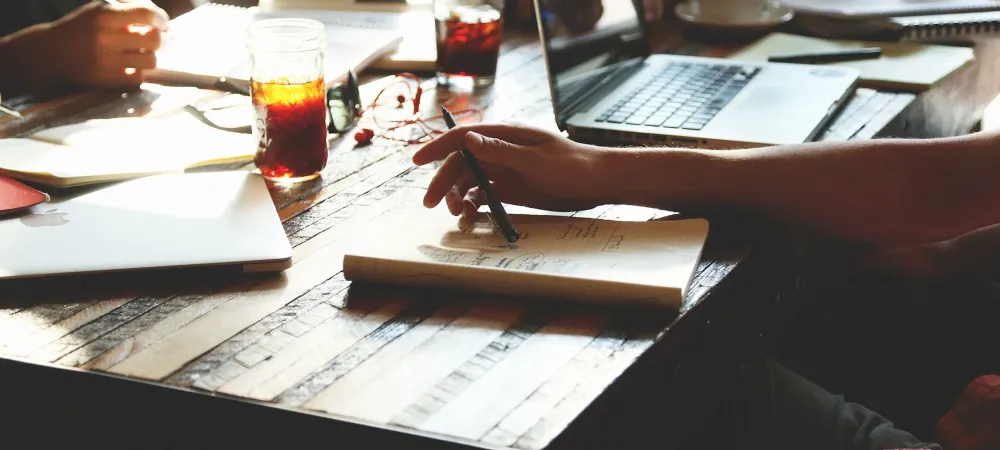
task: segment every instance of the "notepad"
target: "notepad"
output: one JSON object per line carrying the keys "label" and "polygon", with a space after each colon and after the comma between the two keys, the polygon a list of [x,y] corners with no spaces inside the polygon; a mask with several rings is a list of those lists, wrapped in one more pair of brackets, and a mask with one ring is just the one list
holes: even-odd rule
{"label": "notepad", "polygon": [[453,217],[442,207],[431,209],[417,209],[358,238],[354,246],[346,251],[344,259],[345,279],[403,286],[445,288],[502,295],[525,296],[587,302],[640,305],[675,309],[681,306],[702,253],[709,229],[708,221],[701,219],[647,221],[618,221],[545,215],[511,215],[522,237],[515,244],[508,243],[486,219],[472,222]]}
{"label": "notepad", "polygon": [[393,1],[319,0],[260,0],[258,4],[261,11],[270,12],[278,12],[288,10],[332,11],[337,13],[345,23],[358,23],[371,28],[397,31],[403,36],[403,40],[396,49],[371,62],[370,68],[390,71],[429,72],[435,70],[437,51],[435,26],[430,0],[397,2]]}
{"label": "notepad", "polygon": [[972,48],[910,43],[889,44],[891,43],[822,39],[782,33],[771,33],[753,44],[729,56],[734,59],[766,61],[769,56],[833,51],[850,48],[881,47],[883,55],[878,59],[841,62],[830,64],[855,68],[861,71],[861,86],[875,89],[896,90],[919,92],[929,89],[974,60],[974,54]]}
{"label": "notepad", "polygon": [[200,87],[211,87],[220,76],[241,83],[247,83],[250,77],[250,51],[247,46],[247,32],[253,23],[263,20],[278,18],[305,18],[320,21],[325,27],[324,73],[327,83],[331,84],[342,78],[351,69],[358,73],[377,60],[397,49],[403,39],[400,30],[372,27],[360,22],[348,14],[331,11],[305,10],[263,11],[257,8],[246,8],[210,3],[199,7],[172,20],[169,25],[168,38],[164,39],[161,49],[157,51],[157,69],[144,71],[144,80],[155,83],[190,85]]}
{"label": "notepad", "polygon": [[251,162],[256,149],[256,142],[251,135],[227,132],[213,129],[202,124],[192,117],[181,113],[170,116],[99,119],[45,130],[26,138],[0,139],[0,173],[16,179],[57,187],[69,187],[101,182],[120,181],[154,174],[182,172],[195,167],[224,163]]}

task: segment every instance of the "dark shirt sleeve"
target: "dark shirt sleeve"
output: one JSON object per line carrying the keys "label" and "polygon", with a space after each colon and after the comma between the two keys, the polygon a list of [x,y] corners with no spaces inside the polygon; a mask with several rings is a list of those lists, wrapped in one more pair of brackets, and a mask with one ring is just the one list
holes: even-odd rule
{"label": "dark shirt sleeve", "polygon": [[0,0],[0,36],[5,36],[33,25],[49,22],[56,20],[88,2],[87,0]]}

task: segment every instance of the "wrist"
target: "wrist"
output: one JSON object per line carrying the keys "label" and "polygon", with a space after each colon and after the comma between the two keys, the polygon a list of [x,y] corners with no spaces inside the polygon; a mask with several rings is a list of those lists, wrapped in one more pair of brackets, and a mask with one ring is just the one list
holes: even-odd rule
{"label": "wrist", "polygon": [[601,186],[607,188],[610,203],[644,206],[679,211],[695,208],[710,208],[724,201],[725,192],[719,192],[720,181],[730,166],[722,154],[688,149],[634,149],[605,149],[601,159],[602,175]]}
{"label": "wrist", "polygon": [[16,68],[0,74],[0,86],[7,92],[19,94],[40,90],[56,83],[59,79],[58,72],[54,66],[54,60],[60,57],[51,53],[52,46],[47,45],[48,34],[51,34],[52,24],[41,24],[30,27],[7,36],[0,40],[0,62],[3,66]]}

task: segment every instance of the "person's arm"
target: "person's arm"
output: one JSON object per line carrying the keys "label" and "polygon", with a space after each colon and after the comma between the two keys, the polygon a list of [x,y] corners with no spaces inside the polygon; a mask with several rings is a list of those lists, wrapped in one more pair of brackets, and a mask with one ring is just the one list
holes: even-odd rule
{"label": "person's arm", "polygon": [[160,29],[164,28],[169,16],[155,5],[139,3],[110,6],[91,1],[54,22],[38,24],[0,38],[0,88],[7,95],[41,91],[57,84],[70,84],[103,88],[133,88],[142,83],[142,71],[156,67],[155,51],[160,47]]}
{"label": "person's arm", "polygon": [[928,140],[894,139],[805,144],[730,151],[654,151],[610,152],[606,162],[608,188],[616,192],[615,201],[678,210],[709,208],[739,209],[807,227],[828,235],[882,245],[892,245],[940,241],[985,226],[1000,222],[1000,179],[997,175],[1000,159],[1000,135],[982,133],[962,137]]}
{"label": "person's arm", "polygon": [[[632,204],[682,212],[696,212],[715,209],[745,211],[813,230],[828,236],[873,244],[881,247],[942,241],[1000,221],[1000,179],[995,172],[1000,165],[1000,134],[981,133],[955,138],[927,140],[892,139],[833,143],[827,142],[738,150],[637,149],[615,150],[579,144],[545,131],[501,125],[482,125],[453,130],[425,146],[413,156],[417,165],[449,157],[428,188],[425,204],[430,207],[445,198],[455,215],[481,203],[478,192],[453,152],[464,144],[485,163],[502,201],[547,209],[582,209],[608,203]],[[484,138],[470,130],[500,139]]]}
{"label": "person's arm", "polygon": [[31,50],[45,47],[42,41],[47,25],[37,25],[0,38],[0,64],[3,68],[0,72],[0,87],[6,95],[16,95],[27,92],[37,91],[54,83],[55,76],[49,68],[51,65],[42,52],[35,52]]}

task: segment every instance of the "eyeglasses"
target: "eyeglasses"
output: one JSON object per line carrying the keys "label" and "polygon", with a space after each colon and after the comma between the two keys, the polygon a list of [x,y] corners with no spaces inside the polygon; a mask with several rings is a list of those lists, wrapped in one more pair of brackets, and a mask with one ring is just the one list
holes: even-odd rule
{"label": "eyeglasses", "polygon": [[[343,134],[356,126],[359,120],[362,111],[360,89],[360,85],[357,75],[353,70],[349,70],[345,80],[337,83],[328,88],[326,92],[326,99],[329,121],[327,128],[329,134]],[[252,125],[232,127],[220,125],[206,115],[206,112],[223,110],[239,106],[234,104],[202,109],[192,105],[186,105],[183,109],[201,122],[213,128],[224,131],[245,134],[252,134],[253,130]],[[250,96],[250,92],[239,88],[239,93]]]}
{"label": "eyeglasses", "polygon": [[333,134],[342,134],[356,126],[362,112],[360,86],[357,76],[353,70],[349,70],[346,81],[337,83],[328,89],[326,97],[329,116],[328,133]]}

